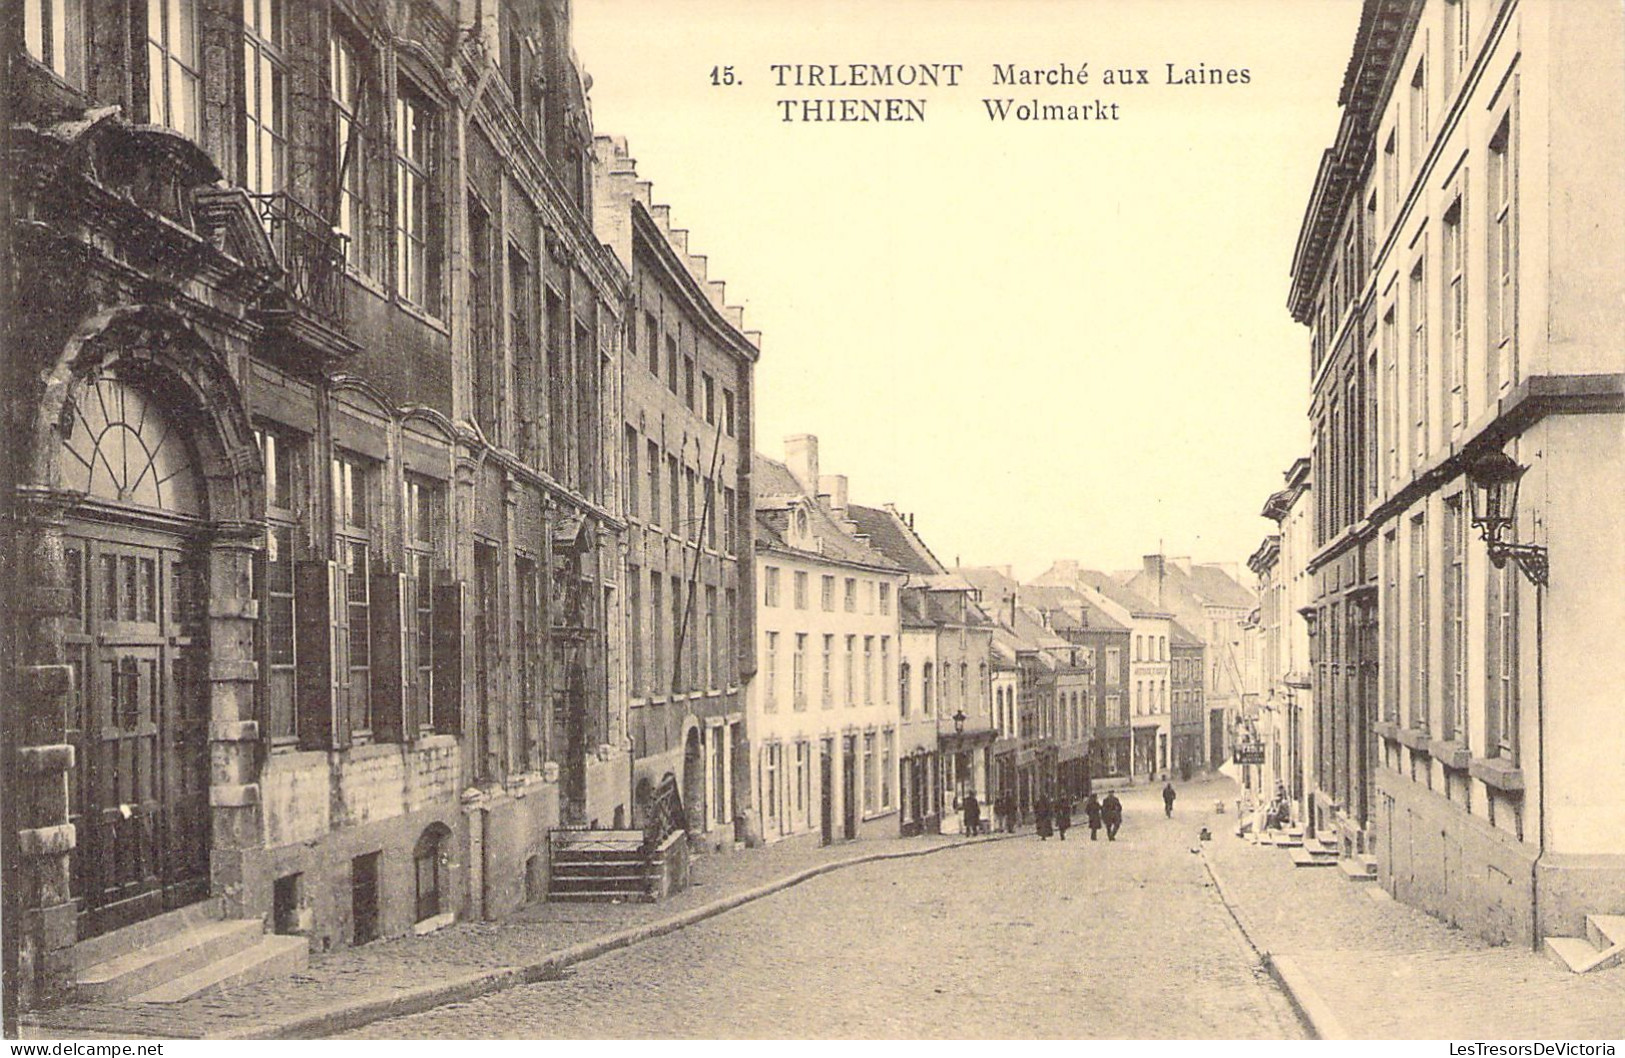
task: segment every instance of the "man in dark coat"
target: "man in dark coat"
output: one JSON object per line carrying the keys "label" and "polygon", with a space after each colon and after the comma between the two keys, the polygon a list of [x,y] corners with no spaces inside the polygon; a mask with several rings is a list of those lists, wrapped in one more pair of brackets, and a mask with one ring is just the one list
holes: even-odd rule
{"label": "man in dark coat", "polygon": [[980,829],[980,803],[973,791],[966,795],[963,805],[965,829],[967,836],[974,836],[978,834]]}
{"label": "man in dark coat", "polygon": [[1035,802],[1034,809],[1036,820],[1037,833],[1042,840],[1046,840],[1052,834],[1052,823],[1051,804],[1048,798],[1041,795]]}
{"label": "man in dark coat", "polygon": [[1102,809],[1099,798],[1091,791],[1084,802],[1084,808],[1091,833],[1091,840],[1098,840],[1098,833],[1102,823]]}
{"label": "man in dark coat", "polygon": [[1165,816],[1171,818],[1176,797],[1176,791],[1171,781],[1166,783],[1162,791],[1162,795],[1165,806]]}
{"label": "man in dark coat", "polygon": [[1067,832],[1071,825],[1073,806],[1069,797],[1063,793],[1057,796],[1053,805],[1053,813],[1058,836],[1061,841],[1065,841]]}
{"label": "man in dark coat", "polygon": [[1110,791],[1103,801],[1101,807],[1102,814],[1109,840],[1114,841],[1122,822],[1122,806],[1114,791]]}

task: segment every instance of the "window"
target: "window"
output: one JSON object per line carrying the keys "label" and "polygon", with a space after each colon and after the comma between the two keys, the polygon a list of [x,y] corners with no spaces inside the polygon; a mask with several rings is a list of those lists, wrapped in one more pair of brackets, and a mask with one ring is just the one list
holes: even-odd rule
{"label": "window", "polygon": [[297,714],[295,705],[296,639],[295,559],[294,544],[303,496],[304,457],[308,449],[306,439],[294,433],[266,425],[255,430],[264,461],[268,527],[259,594],[264,619],[260,627],[264,670],[262,715],[266,716],[272,743],[291,741],[297,737]]}
{"label": "window", "polygon": [[881,762],[879,778],[880,788],[880,804],[883,809],[890,809],[892,802],[892,789],[891,778],[894,766],[895,754],[895,730],[888,728],[882,732]]}
{"label": "window", "polygon": [[667,387],[674,394],[678,393],[679,379],[677,341],[675,335],[667,334],[666,339]]}
{"label": "window", "polygon": [[653,439],[646,442],[646,457],[647,491],[649,495],[648,518],[651,525],[658,525],[660,520],[661,500],[661,471],[662,461],[658,445]]}
{"label": "window", "polygon": [[516,770],[522,773],[538,768],[546,757],[542,683],[543,659],[541,581],[534,558],[516,555],[514,559],[515,598],[514,621],[515,650],[517,654],[518,728]]}
{"label": "window", "polygon": [[665,692],[664,680],[665,666],[665,633],[661,618],[664,612],[663,577],[659,571],[650,571],[649,612],[651,619],[649,630],[650,664],[648,673],[647,692],[651,697],[663,696]]}
{"label": "window", "polygon": [[891,611],[891,585],[886,583],[879,584],[879,612],[883,615],[890,615]]}
{"label": "window", "polygon": [[863,700],[865,705],[873,704],[874,699],[874,636],[863,636]]}
{"label": "window", "polygon": [[806,610],[808,603],[808,587],[809,575],[802,571],[795,571],[793,579],[793,592],[794,608],[802,610]]}
{"label": "window", "polygon": [[775,711],[777,707],[776,689],[778,660],[778,645],[779,633],[770,630],[766,635],[766,653],[764,673],[764,704],[767,711]]}
{"label": "window", "polygon": [[1486,752],[1516,765],[1518,757],[1519,698],[1518,687],[1518,612],[1516,563],[1507,562],[1499,569],[1490,568],[1488,578],[1486,687]]}
{"label": "window", "polygon": [[1444,693],[1442,716],[1444,738],[1465,743],[1467,739],[1465,658],[1467,641],[1465,583],[1466,518],[1463,513],[1461,495],[1445,500],[1444,553],[1443,647]]}
{"label": "window", "polygon": [[436,174],[436,113],[428,99],[404,79],[399,83],[396,104],[395,155],[397,175],[396,232],[396,294],[436,316],[440,312],[441,252],[438,242],[437,192],[433,184]]}
{"label": "window", "polygon": [[641,696],[647,686],[644,665],[644,645],[643,638],[644,626],[642,596],[642,571],[637,565],[628,564],[626,577],[627,589],[626,637],[628,646],[629,666],[628,694],[634,698]]}
{"label": "window", "polygon": [[764,585],[764,605],[768,607],[777,607],[779,603],[779,590],[780,570],[776,567],[764,567],[763,577]]}
{"label": "window", "polygon": [[1109,684],[1118,684],[1121,680],[1121,648],[1106,648],[1105,654],[1106,662],[1105,680]]}
{"label": "window", "polygon": [[669,521],[666,528],[672,535],[679,535],[683,532],[681,490],[682,477],[678,457],[674,455],[667,455],[667,464],[669,491]]}
{"label": "window", "polygon": [[720,517],[719,513],[715,508],[715,484],[714,480],[707,478],[704,483],[704,497],[702,519],[706,526],[705,535],[705,546],[714,552],[717,548],[717,523]]}
{"label": "window", "polygon": [[1391,226],[1396,217],[1399,200],[1399,169],[1397,145],[1397,130],[1390,130],[1383,148],[1382,165],[1382,174],[1384,205],[1384,218]]}
{"label": "window", "polygon": [[880,640],[880,664],[879,677],[883,703],[890,705],[891,700],[890,663],[890,636],[882,636]]}
{"label": "window", "polygon": [[734,549],[733,536],[733,528],[734,508],[739,502],[734,495],[734,490],[723,486],[721,493],[721,548],[724,554],[733,554]]}
{"label": "window", "polygon": [[872,813],[876,807],[875,740],[874,732],[866,732],[863,738],[863,805],[865,813]]}
{"label": "window", "polygon": [[499,277],[494,267],[493,250],[493,227],[490,214],[470,187],[467,197],[467,265],[472,337],[471,361],[474,418],[489,439],[497,438],[496,400],[497,394],[495,375],[500,356],[497,343],[496,293]]}
{"label": "window", "polygon": [[74,87],[84,87],[84,44],[82,35],[84,22],[79,0],[24,0],[24,41],[28,53]]}
{"label": "window", "polygon": [[1466,68],[1468,53],[1468,21],[1467,0],[1446,0],[1443,18],[1444,42],[1443,52],[1444,62],[1444,90],[1447,97],[1459,81]]}
{"label": "window", "polygon": [[899,683],[900,715],[906,719],[910,714],[910,679],[911,671],[910,664],[904,660],[899,667]]}
{"label": "window", "polygon": [[723,686],[732,687],[735,683],[734,621],[737,610],[737,594],[734,588],[725,588],[724,593],[724,605],[722,635],[723,639]]}
{"label": "window", "polygon": [[921,685],[922,693],[921,698],[923,715],[930,717],[933,713],[933,704],[934,682],[933,664],[928,661],[924,663],[922,672],[923,676]]}
{"label": "window", "polygon": [[821,580],[821,607],[824,612],[834,612],[835,578],[831,575],[822,575]]}
{"label": "window", "polygon": [[1399,605],[1400,601],[1399,546],[1397,530],[1391,530],[1384,539],[1385,588],[1383,626],[1383,641],[1384,653],[1380,663],[1384,681],[1384,697],[1382,715],[1386,722],[1398,724],[1400,719],[1399,701],[1400,643],[1400,628]]}
{"label": "window", "polygon": [[1409,718],[1411,728],[1426,731],[1429,726],[1429,652],[1428,648],[1430,600],[1428,596],[1427,567],[1428,556],[1424,516],[1418,515],[1411,521],[1411,540],[1410,659],[1411,677]]}
{"label": "window", "polygon": [[331,93],[336,148],[338,204],[334,227],[345,239],[346,262],[371,274],[374,270],[372,203],[366,189],[369,176],[369,106],[376,99],[368,79],[363,51],[355,46],[347,36],[335,29],[330,39]]}
{"label": "window", "polygon": [[719,636],[717,606],[717,590],[715,586],[706,586],[705,591],[705,602],[706,668],[705,677],[706,687],[713,688],[719,687],[724,666],[723,655],[723,645]]}
{"label": "window", "polygon": [[200,71],[195,0],[147,0],[147,100],[148,120],[171,128],[185,136],[196,139],[200,131]]}
{"label": "window", "polygon": [[1397,483],[1400,473],[1399,416],[1398,412],[1399,390],[1397,308],[1391,305],[1383,317],[1381,328],[1380,352],[1383,368],[1383,394],[1381,410],[1381,430],[1386,451],[1388,481]]}
{"label": "window", "polygon": [[807,705],[805,687],[805,672],[806,634],[797,633],[795,640],[795,651],[792,661],[792,707],[797,711],[805,710]]}
{"label": "window", "polygon": [[844,611],[850,613],[855,613],[857,608],[857,579],[848,577],[844,581]]}
{"label": "window", "polygon": [[834,636],[827,634],[823,636],[821,675],[821,703],[824,708],[830,708],[832,704],[833,667]]}
{"label": "window", "polygon": [[417,716],[421,727],[433,727],[434,613],[435,572],[440,564],[438,557],[446,539],[446,485],[432,479],[409,473],[405,479],[405,531],[408,571],[413,576],[415,597],[410,603],[416,610],[416,647],[414,660],[416,669]]}
{"label": "window", "polygon": [[1428,359],[1426,290],[1424,260],[1419,259],[1413,269],[1409,281],[1409,310],[1411,314],[1411,329],[1409,354],[1411,379],[1410,405],[1413,432],[1412,443],[1412,457],[1415,464],[1423,463],[1428,451]]}
{"label": "window", "polygon": [[1492,398],[1510,388],[1516,382],[1516,321],[1517,309],[1515,197],[1516,193],[1516,165],[1512,149],[1511,118],[1509,113],[1501,121],[1489,144],[1489,184],[1491,196],[1489,303],[1489,339],[1493,346],[1487,358],[1490,370],[1489,394]]}
{"label": "window", "polygon": [[690,410],[695,410],[696,406],[695,373],[696,369],[694,358],[684,358],[684,399],[686,407]]}
{"label": "window", "polygon": [[736,429],[735,424],[735,397],[731,390],[723,389],[723,407],[724,429],[726,434],[731,437],[735,436]]}
{"label": "window", "polygon": [[1458,427],[1465,424],[1467,417],[1468,388],[1466,382],[1468,363],[1466,310],[1465,241],[1464,202],[1459,193],[1443,215],[1442,249],[1446,338],[1448,342],[1444,375],[1446,404],[1452,425]]}
{"label": "window", "polygon": [[705,419],[708,424],[715,425],[716,421],[715,392],[715,381],[709,373],[702,374]]}
{"label": "window", "polygon": [[650,373],[658,378],[660,373],[660,358],[659,354],[660,344],[659,325],[655,315],[645,312],[644,317],[645,347],[648,367]]}
{"label": "window", "polygon": [[1413,171],[1419,168],[1428,151],[1430,130],[1426,56],[1424,55],[1415,68],[1410,84],[1410,166]]}
{"label": "window", "polygon": [[684,472],[686,518],[682,535],[688,540],[697,541],[699,537],[697,494],[698,475],[694,469],[685,467]]}
{"label": "window", "polygon": [[252,192],[269,193],[281,190],[286,184],[287,129],[285,88],[286,68],[283,39],[284,23],[281,0],[244,0],[244,70],[243,103],[246,122],[246,167],[244,184]]}
{"label": "window", "polygon": [[807,808],[807,795],[810,749],[806,741],[796,741],[795,746],[794,810],[798,819],[803,817]]}
{"label": "window", "polygon": [[641,513],[640,485],[641,481],[639,443],[639,438],[635,427],[627,423],[624,428],[624,446],[626,463],[625,472],[625,509],[630,517],[636,519]]}
{"label": "window", "polygon": [[[510,244],[507,252],[508,280],[509,345],[514,374],[511,397],[505,367],[493,357],[492,374],[498,399],[510,399],[519,434],[516,439],[522,456],[540,465],[543,457],[539,394],[545,383],[540,377],[538,345],[534,321],[536,292],[531,264],[518,245]],[[637,478],[635,462],[638,454],[636,430],[627,426],[628,451],[632,460],[628,482],[635,494]],[[637,508],[635,500],[628,503],[627,512],[635,513]]]}
{"label": "window", "polygon": [[763,786],[762,793],[765,816],[770,820],[776,820],[778,816],[778,773],[780,744],[771,743],[764,747],[763,758]]}
{"label": "window", "polygon": [[848,634],[845,638],[845,661],[844,668],[845,698],[847,707],[853,707],[856,703],[855,662],[856,646],[856,637]]}

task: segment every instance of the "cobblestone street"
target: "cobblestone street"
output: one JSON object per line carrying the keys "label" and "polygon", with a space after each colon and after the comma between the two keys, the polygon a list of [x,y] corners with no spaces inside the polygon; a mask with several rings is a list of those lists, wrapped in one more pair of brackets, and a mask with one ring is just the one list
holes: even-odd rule
{"label": "cobblestone street", "polygon": [[1206,805],[1197,786],[1169,822],[1151,792],[1137,789],[1124,797],[1128,817],[1117,842],[1089,842],[1087,829],[1075,829],[1066,843],[1030,836],[915,859],[867,864],[823,876],[687,929],[578,965],[562,978],[364,1027],[350,1038],[495,1037],[1234,1037],[1299,1038],[1302,1032],[1286,1001],[1254,959],[1190,851]]}

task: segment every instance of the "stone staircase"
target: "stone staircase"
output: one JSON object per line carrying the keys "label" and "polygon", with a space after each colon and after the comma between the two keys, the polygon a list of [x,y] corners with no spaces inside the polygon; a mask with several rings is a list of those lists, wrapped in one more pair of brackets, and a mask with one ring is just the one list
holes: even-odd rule
{"label": "stone staircase", "polygon": [[1302,868],[1337,867],[1341,853],[1341,845],[1334,837],[1329,840],[1321,836],[1303,838],[1300,847],[1291,849],[1291,858],[1295,867]]}
{"label": "stone staircase", "polygon": [[1546,937],[1544,946],[1546,953],[1560,966],[1574,973],[1586,973],[1613,968],[1625,962],[1625,915],[1586,915],[1586,933],[1584,937]]}
{"label": "stone staircase", "polygon": [[557,829],[550,833],[550,879],[548,900],[584,902],[647,901],[654,899],[650,886],[649,863],[643,832],[635,830],[589,830]]}
{"label": "stone staircase", "polygon": [[260,920],[225,920],[216,901],[206,900],[78,943],[66,953],[75,1002],[128,1001],[146,1003],[171,1003],[231,987],[295,973],[308,965],[308,941],[303,936],[266,934]]}

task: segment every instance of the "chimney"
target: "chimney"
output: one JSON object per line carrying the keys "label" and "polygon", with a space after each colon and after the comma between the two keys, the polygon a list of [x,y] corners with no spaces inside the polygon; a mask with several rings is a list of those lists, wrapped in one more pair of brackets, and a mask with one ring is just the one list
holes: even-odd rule
{"label": "chimney", "polygon": [[1190,575],[1192,563],[1190,556],[1178,556],[1171,559],[1174,565],[1186,574]]}
{"label": "chimney", "polygon": [[797,434],[785,437],[785,463],[806,496],[816,497],[819,490],[818,437],[811,434]]}
{"label": "chimney", "polygon": [[1053,562],[1053,571],[1059,577],[1069,581],[1075,581],[1079,575],[1079,564],[1077,560],[1069,559],[1058,559]]}
{"label": "chimney", "polygon": [[818,480],[818,491],[820,499],[827,498],[827,507],[837,519],[845,519],[848,503],[848,479],[846,475],[822,475]]}
{"label": "chimney", "polygon": [[1164,575],[1164,558],[1161,554],[1143,555],[1143,569],[1148,576],[1160,578]]}

